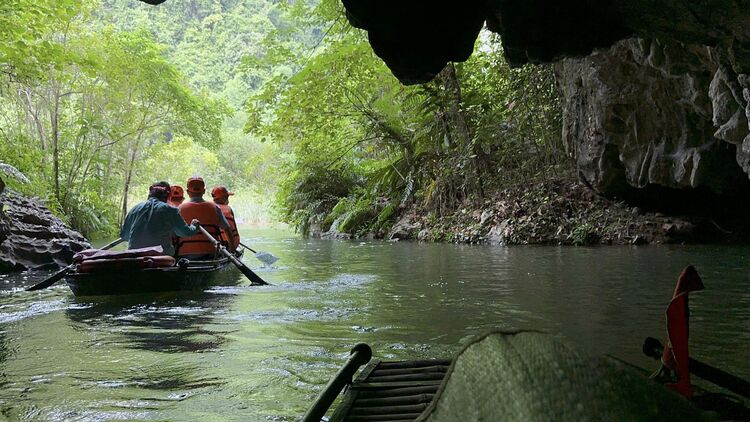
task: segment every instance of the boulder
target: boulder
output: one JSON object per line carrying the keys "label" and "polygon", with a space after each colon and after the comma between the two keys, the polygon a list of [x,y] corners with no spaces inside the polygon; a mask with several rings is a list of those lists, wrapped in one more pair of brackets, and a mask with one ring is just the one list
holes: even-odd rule
{"label": "boulder", "polygon": [[0,195],[0,271],[51,268],[57,268],[70,264],[75,253],[90,247],[89,242],[79,233],[67,227],[64,222],[55,216],[38,200],[26,197],[11,191],[7,191]]}
{"label": "boulder", "polygon": [[416,235],[421,227],[421,225],[416,219],[414,214],[404,214],[399,220],[391,229],[385,239],[392,240],[401,240],[414,239]]}

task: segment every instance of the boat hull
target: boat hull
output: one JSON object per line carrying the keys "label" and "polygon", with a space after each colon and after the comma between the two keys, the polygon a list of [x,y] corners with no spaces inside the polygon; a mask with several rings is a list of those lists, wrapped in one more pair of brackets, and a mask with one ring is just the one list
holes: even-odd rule
{"label": "boat hull", "polygon": [[75,296],[103,296],[185,291],[196,291],[217,285],[230,285],[238,283],[240,273],[228,259],[220,259],[209,261],[195,261],[184,267],[176,267],[137,269],[126,271],[79,273],[74,272],[66,276],[65,280]]}

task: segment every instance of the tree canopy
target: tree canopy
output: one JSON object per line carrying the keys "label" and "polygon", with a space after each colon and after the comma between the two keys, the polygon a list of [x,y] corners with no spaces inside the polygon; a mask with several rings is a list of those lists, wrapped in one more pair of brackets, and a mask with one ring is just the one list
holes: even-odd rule
{"label": "tree canopy", "polygon": [[199,0],[168,2],[158,7],[115,0],[9,0],[0,5],[0,152],[4,161],[30,177],[28,185],[10,181],[13,187],[42,197],[75,227],[90,235],[112,232],[131,204],[143,197],[148,185],[158,179],[180,184],[192,174],[202,174],[210,185],[223,184],[244,196],[248,215],[262,213],[275,196],[275,215],[305,232],[313,225],[356,233],[383,232],[398,214],[415,207],[439,217],[501,185],[551,171],[559,164],[559,105],[552,70],[546,66],[511,69],[505,64],[497,36],[482,32],[470,61],[448,65],[431,83],[404,88],[373,53],[364,33],[349,26],[339,1]]}

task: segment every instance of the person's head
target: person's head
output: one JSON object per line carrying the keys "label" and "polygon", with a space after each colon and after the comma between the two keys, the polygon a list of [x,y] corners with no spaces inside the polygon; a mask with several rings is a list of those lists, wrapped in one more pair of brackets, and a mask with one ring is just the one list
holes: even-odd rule
{"label": "person's head", "polygon": [[177,205],[181,204],[184,200],[184,191],[182,187],[178,185],[171,186],[170,194],[168,200],[171,204]]}
{"label": "person's head", "polygon": [[187,184],[187,188],[188,194],[191,198],[196,197],[202,197],[205,192],[205,184],[202,178],[198,176],[195,176],[188,179]]}
{"label": "person's head", "polygon": [[170,193],[170,185],[165,181],[160,181],[153,184],[149,187],[149,198],[155,198],[162,202],[166,202],[168,197]]}
{"label": "person's head", "polygon": [[228,204],[229,196],[234,195],[234,193],[229,191],[226,187],[222,185],[223,186],[217,186],[212,189],[211,193],[214,203],[221,204]]}

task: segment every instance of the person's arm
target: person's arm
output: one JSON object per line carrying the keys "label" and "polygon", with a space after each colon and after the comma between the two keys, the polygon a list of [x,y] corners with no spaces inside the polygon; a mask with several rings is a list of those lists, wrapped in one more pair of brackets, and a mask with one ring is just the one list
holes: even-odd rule
{"label": "person's arm", "polygon": [[221,226],[227,235],[227,242],[229,246],[229,250],[234,253],[236,250],[237,246],[234,241],[234,236],[233,238],[231,227],[225,217],[219,206],[215,206],[218,218]]}
{"label": "person's arm", "polygon": [[187,237],[195,235],[198,231],[196,224],[187,225],[182,217],[179,213],[178,209],[173,207],[169,207],[170,222],[174,232],[178,237]]}

